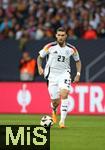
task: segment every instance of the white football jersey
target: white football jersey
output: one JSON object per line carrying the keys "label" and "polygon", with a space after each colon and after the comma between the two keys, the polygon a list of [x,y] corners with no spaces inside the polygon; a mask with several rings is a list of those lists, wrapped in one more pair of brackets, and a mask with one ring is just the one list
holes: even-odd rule
{"label": "white football jersey", "polygon": [[64,47],[61,47],[57,42],[53,42],[51,43],[50,43],[44,46],[44,47],[39,53],[42,58],[43,58],[48,55],[48,59],[45,67],[45,74],[44,72],[45,78],[46,76],[49,80],[50,77],[55,77],[53,76],[59,75],[67,71],[71,72],[69,71],[71,70],[70,67],[70,57],[73,56],[74,60],[77,61],[79,60],[79,55],[77,49],[73,46],[67,43],[66,44]]}

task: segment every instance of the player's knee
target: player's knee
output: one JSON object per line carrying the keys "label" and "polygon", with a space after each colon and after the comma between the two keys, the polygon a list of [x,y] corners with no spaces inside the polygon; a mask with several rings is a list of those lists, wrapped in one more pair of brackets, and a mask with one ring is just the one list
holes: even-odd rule
{"label": "player's knee", "polygon": [[67,99],[68,95],[69,94],[64,93],[66,94],[62,94],[61,97],[63,99]]}
{"label": "player's knee", "polygon": [[52,103],[54,107],[57,107],[59,104],[60,100],[54,100]]}
{"label": "player's knee", "polygon": [[53,101],[53,106],[56,107],[57,103],[56,101]]}
{"label": "player's knee", "polygon": [[65,90],[61,92],[61,98],[63,99],[67,99],[68,97],[68,92],[69,94],[68,90]]}

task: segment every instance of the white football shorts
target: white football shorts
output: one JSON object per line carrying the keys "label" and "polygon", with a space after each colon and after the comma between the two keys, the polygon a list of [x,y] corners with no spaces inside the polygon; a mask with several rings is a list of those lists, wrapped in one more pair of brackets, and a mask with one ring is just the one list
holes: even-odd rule
{"label": "white football shorts", "polygon": [[56,76],[53,78],[49,80],[48,89],[50,96],[51,99],[56,99],[60,98],[60,90],[62,89],[66,89],[70,91],[70,85],[71,81],[70,74],[69,72],[65,72],[65,73],[60,74],[57,76]]}

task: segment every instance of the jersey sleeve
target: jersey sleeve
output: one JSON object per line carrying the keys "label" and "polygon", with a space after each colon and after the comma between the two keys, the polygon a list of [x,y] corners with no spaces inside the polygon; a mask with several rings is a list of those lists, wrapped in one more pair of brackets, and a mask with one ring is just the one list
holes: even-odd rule
{"label": "jersey sleeve", "polygon": [[51,50],[49,50],[51,46],[52,45],[48,44],[44,46],[42,50],[39,51],[40,56],[43,58],[48,54],[49,54],[49,51]]}
{"label": "jersey sleeve", "polygon": [[75,61],[81,60],[80,59],[79,54],[76,48],[73,48],[73,54],[72,55]]}

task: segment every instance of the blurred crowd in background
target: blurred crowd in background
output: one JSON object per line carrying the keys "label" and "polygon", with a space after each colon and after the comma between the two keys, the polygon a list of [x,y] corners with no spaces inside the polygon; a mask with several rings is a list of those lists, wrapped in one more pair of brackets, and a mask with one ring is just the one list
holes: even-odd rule
{"label": "blurred crowd in background", "polygon": [[69,39],[77,39],[79,38],[90,39],[105,38],[105,0],[0,0],[0,40],[8,38],[12,38],[18,40],[25,37],[25,41],[26,39],[30,39],[39,40],[45,38],[54,37],[55,30],[60,26],[64,26],[67,30],[68,31]]}

